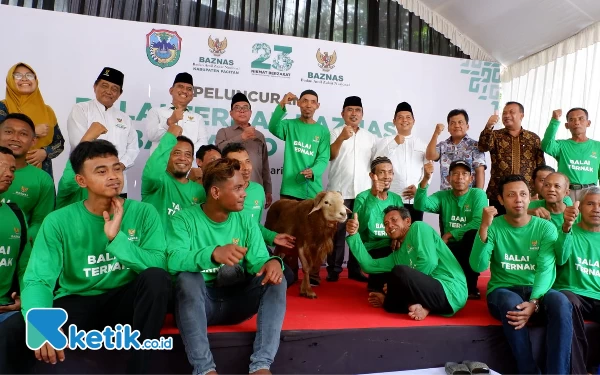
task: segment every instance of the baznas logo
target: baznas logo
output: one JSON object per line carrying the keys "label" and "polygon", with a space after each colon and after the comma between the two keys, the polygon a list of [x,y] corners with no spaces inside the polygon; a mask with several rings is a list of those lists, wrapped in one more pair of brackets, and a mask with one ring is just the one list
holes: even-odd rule
{"label": "baznas logo", "polygon": [[209,51],[215,56],[219,56],[226,52],[227,45],[227,41],[226,37],[223,41],[221,41],[217,38],[213,40],[211,35],[209,37],[208,41]]}
{"label": "baznas logo", "polygon": [[337,60],[337,55],[335,51],[330,56],[328,52],[321,53],[320,49],[319,48],[316,54],[316,58],[319,64],[318,65],[323,71],[327,72],[334,68]]}
{"label": "baznas logo", "polygon": [[146,50],[149,61],[153,64],[163,69],[169,67],[174,66],[178,61],[180,57],[181,51],[182,38],[175,32],[163,29],[160,30],[152,29],[152,31],[146,35]]}

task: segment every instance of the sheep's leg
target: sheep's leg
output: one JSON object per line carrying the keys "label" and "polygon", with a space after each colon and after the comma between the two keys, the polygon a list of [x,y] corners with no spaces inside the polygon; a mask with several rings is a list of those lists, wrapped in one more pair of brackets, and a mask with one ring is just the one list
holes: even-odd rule
{"label": "sheep's leg", "polygon": [[310,265],[304,252],[306,247],[300,247],[298,251],[301,262],[303,270],[303,274],[304,274],[302,282],[300,289],[300,295],[308,298],[313,299],[317,297],[316,293],[312,289],[310,285],[310,273],[312,269],[311,265]]}

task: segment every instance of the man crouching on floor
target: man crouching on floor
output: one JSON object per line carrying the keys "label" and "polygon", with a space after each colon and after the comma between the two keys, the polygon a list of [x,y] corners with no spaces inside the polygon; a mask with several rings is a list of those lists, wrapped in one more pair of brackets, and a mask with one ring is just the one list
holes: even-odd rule
{"label": "man crouching on floor", "polygon": [[286,308],[286,282],[283,276],[281,259],[269,255],[258,226],[249,215],[242,213],[246,194],[239,161],[230,159],[217,159],[204,168],[203,183],[207,197],[206,203],[181,210],[173,216],[168,231],[168,267],[171,274],[177,274],[175,312],[176,321],[184,342],[186,352],[194,374],[216,374],[216,367],[210,350],[206,326],[238,324],[258,313],[257,330],[249,372],[257,374],[270,374],[269,369],[278,350],[281,330]]}
{"label": "man crouching on floor", "polygon": [[369,303],[375,307],[383,307],[387,312],[400,313],[408,313],[409,317],[415,320],[423,320],[429,313],[451,316],[465,306],[467,299],[467,288],[465,276],[458,262],[436,231],[425,222],[412,223],[409,211],[404,207],[390,206],[384,210],[384,228],[391,241],[396,240],[401,243],[401,247],[385,258],[375,259],[371,257],[357,234],[359,225],[356,214],[347,223],[347,231],[349,235],[346,239],[349,247],[356,257],[362,269],[367,273],[385,273],[387,281],[384,293],[374,292],[369,293]]}

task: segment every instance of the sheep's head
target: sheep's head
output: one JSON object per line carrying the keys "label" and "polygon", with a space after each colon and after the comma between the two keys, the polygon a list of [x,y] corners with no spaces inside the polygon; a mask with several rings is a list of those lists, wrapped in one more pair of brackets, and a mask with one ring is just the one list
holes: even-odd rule
{"label": "sheep's head", "polygon": [[344,200],[341,193],[332,191],[325,191],[319,193],[314,199],[314,205],[309,215],[317,211],[321,211],[325,221],[342,223],[347,220],[347,214],[353,212],[344,205]]}

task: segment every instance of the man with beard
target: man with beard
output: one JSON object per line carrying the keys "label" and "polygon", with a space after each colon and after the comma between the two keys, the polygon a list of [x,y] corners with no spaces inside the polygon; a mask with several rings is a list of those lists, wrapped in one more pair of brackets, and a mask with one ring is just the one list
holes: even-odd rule
{"label": "man with beard", "polygon": [[68,134],[71,150],[75,149],[89,128],[96,122],[104,127],[108,131],[97,138],[109,141],[117,148],[120,160],[123,164],[124,184],[121,194],[122,197],[127,197],[128,187],[126,170],[132,167],[139,153],[137,133],[128,115],[120,110],[114,105],[123,92],[124,74],[116,69],[105,67],[97,78],[94,84],[95,99],[85,102],[81,102],[74,105],[68,118],[67,125]]}
{"label": "man with beard", "polygon": [[478,147],[481,152],[490,152],[492,164],[490,180],[486,191],[490,205],[495,207],[499,215],[506,214],[504,206],[498,201],[498,186],[501,179],[506,176],[514,174],[522,175],[530,189],[532,189],[532,173],[538,167],[545,164],[544,153],[540,147],[540,139],[538,135],[522,128],[522,121],[524,114],[524,107],[519,102],[507,102],[502,113],[503,129],[493,130],[494,126],[499,120],[499,116],[495,114],[490,117],[479,138]]}
{"label": "man with beard", "polygon": [[546,370],[548,374],[568,374],[572,332],[571,307],[565,296],[557,291],[550,289],[556,274],[554,244],[557,238],[556,228],[548,221],[528,214],[527,209],[529,202],[530,188],[524,177],[519,175],[507,175],[498,184],[498,200],[506,209],[506,214],[494,218],[498,213],[494,205],[483,208],[482,221],[470,257],[470,264],[474,271],[481,272],[490,267],[491,278],[488,284],[487,297],[488,310],[492,316],[502,322],[504,333],[511,348],[519,373],[524,374],[536,374],[540,373],[533,355],[527,324],[531,317],[533,321],[541,318],[546,324],[546,339],[547,347]]}
{"label": "man with beard", "polygon": [[[358,213],[358,221],[363,224],[358,231],[361,240],[365,248],[373,259],[383,258],[389,255],[397,246],[390,246],[390,239],[384,229],[384,209],[390,206],[403,207],[402,198],[397,194],[389,191],[394,175],[393,166],[388,157],[377,157],[371,163],[371,169],[369,176],[372,184],[371,188],[362,192],[357,196],[354,207],[354,212]],[[367,288],[370,291],[376,291],[381,292],[385,283],[385,275],[380,273],[369,274]]]}
{"label": "man with beard", "polygon": [[259,184],[264,188],[266,200],[264,207],[266,209],[272,204],[272,187],[271,178],[266,141],[263,133],[250,124],[250,119],[252,115],[251,105],[246,95],[240,92],[232,96],[230,116],[234,123],[230,127],[222,128],[217,131],[215,145],[221,149],[232,143],[241,143],[247,151],[253,166],[252,171],[251,180]]}
{"label": "man with beard", "polygon": [[542,196],[546,198],[535,201],[531,201],[528,207],[528,214],[536,216],[551,221],[556,227],[560,231],[562,227],[564,218],[563,215],[567,207],[573,205],[564,203],[564,198],[569,196],[569,180],[564,174],[556,172],[548,175],[545,179],[542,190]]}
{"label": "man with beard", "polygon": [[150,204],[155,207],[163,223],[163,227],[166,233],[169,220],[177,211],[204,201],[206,196],[203,186],[186,178],[192,166],[194,154],[194,143],[188,138],[181,135],[183,129],[177,125],[171,125],[166,133],[162,138],[158,146],[148,159],[142,174],[142,180],[141,189],[142,201]]}
{"label": "man with beard", "polygon": [[[320,106],[317,93],[312,90],[306,90],[301,93],[299,100],[293,93],[286,94],[276,108],[269,122],[269,131],[275,136],[285,142],[282,183],[280,193],[281,198],[298,200],[311,199],[323,190],[322,180],[323,174],[327,167],[330,157],[330,134],[327,128],[317,123],[313,118],[315,112]],[[296,99],[300,111],[300,118],[283,120],[283,117],[287,114],[286,105]]]}
{"label": "man with beard", "polygon": [[561,109],[553,110],[552,117],[541,144],[543,151],[556,159],[558,163],[558,171],[564,174],[570,180],[569,190],[569,194],[573,202],[579,200],[581,195],[582,190],[588,187],[597,185],[600,172],[600,142],[588,138],[586,134],[587,128],[591,126],[591,122],[588,118],[588,111],[583,108],[572,108],[567,113],[567,122],[565,125],[572,135],[571,139],[561,140],[555,140],[556,134],[560,125]]}
{"label": "man with beard", "polygon": [[600,187],[591,187],[582,191],[581,200],[576,201],[574,205],[565,209],[563,225],[559,231],[558,241],[555,247],[557,253],[558,275],[553,288],[560,291],[567,296],[573,307],[573,337],[571,351],[571,374],[587,374],[588,346],[585,330],[585,320],[600,322],[600,300],[599,263],[598,250],[600,246]]}
{"label": "man with beard", "polygon": [[16,203],[25,215],[29,227],[28,234],[30,238],[35,239],[42,223],[46,216],[53,211],[55,204],[55,194],[54,183],[51,177],[41,169],[30,165],[26,161],[27,153],[36,141],[34,124],[28,116],[18,113],[13,113],[6,116],[5,120],[0,125],[0,146],[5,147],[11,150],[16,160],[16,169],[14,175],[14,180],[8,189],[0,194],[0,202],[5,203]]}
{"label": "man with beard", "polygon": [[169,90],[172,100],[170,106],[160,107],[152,107],[148,113],[145,123],[148,138],[153,144],[150,152],[154,152],[157,148],[160,141],[172,125],[177,125],[183,130],[181,135],[191,140],[194,145],[194,153],[201,145],[208,144],[208,138],[203,119],[201,115],[190,110],[188,106],[194,97],[193,77],[187,72],[177,74],[172,86]]}
{"label": "man with beard", "polygon": [[410,212],[404,207],[389,206],[384,211],[384,221],[385,231],[392,241],[397,241],[401,244],[400,248],[384,258],[374,260],[369,254],[357,233],[359,229],[358,215],[354,212],[354,218],[347,221],[348,244],[366,273],[386,273],[387,284],[382,292],[369,292],[368,302],[375,307],[383,307],[387,312],[398,313],[408,313],[409,317],[415,320],[424,320],[429,313],[451,316],[463,308],[467,300],[467,290],[465,277],[458,262],[433,228],[424,222],[411,223]]}
{"label": "man with beard", "polygon": [[[361,97],[351,96],[345,99],[341,115],[345,122],[345,126],[334,129],[330,132],[330,168],[328,178],[328,191],[340,191],[344,199],[344,205],[354,211],[355,200],[358,194],[369,189],[369,182],[365,177],[369,172],[369,166],[375,154],[377,138],[367,130],[363,130],[360,126],[364,114]],[[327,269],[328,273],[327,280],[333,282],[338,281],[341,272],[345,254],[345,223],[340,223],[334,239],[334,251],[327,256]],[[354,256],[350,251],[347,265],[348,273],[348,278],[360,281],[366,281]]]}
{"label": "man with beard", "polygon": [[474,179],[471,166],[465,160],[455,160],[450,164],[447,178],[452,190],[441,190],[428,197],[427,190],[434,168],[433,163],[426,164],[424,168],[424,177],[420,184],[415,197],[415,207],[421,211],[439,214],[443,225],[441,229],[442,239],[448,246],[460,264],[465,274],[470,299],[481,299],[477,284],[479,273],[473,271],[469,264],[469,258],[477,230],[480,225],[483,208],[487,206],[487,196],[483,190],[470,187]]}
{"label": "man with beard", "polygon": [[[216,366],[213,359],[207,334],[207,326],[238,324],[258,313],[256,335],[249,373],[270,374],[269,369],[275,358],[279,346],[281,329],[286,309],[286,281],[283,276],[281,258],[270,256],[254,218],[243,212],[246,195],[245,183],[240,170],[240,163],[236,160],[224,158],[215,161],[206,166],[203,184],[207,194],[206,203],[181,210],[171,220],[168,233],[168,264],[170,273],[177,274],[176,291],[176,318],[185,346],[186,354],[195,374],[216,374]],[[220,269],[239,265],[243,271],[237,283],[222,284]]]}
{"label": "man with beard", "polygon": [[391,191],[402,196],[404,206],[409,210],[413,222],[423,220],[423,212],[416,210],[411,202],[414,198],[416,191],[416,186],[422,178],[424,165],[427,161],[425,154],[426,152],[426,145],[418,136],[411,133],[415,123],[412,107],[406,102],[401,102],[396,108],[393,122],[397,131],[398,135],[385,138],[378,144],[376,155],[389,157],[394,166],[394,179],[391,186]]}
{"label": "man with beard", "polygon": [[[171,279],[166,270],[166,248],[165,237],[160,219],[155,208],[148,204],[118,197],[124,184],[123,164],[119,159],[116,147],[106,140],[97,140],[90,142],[82,142],[71,152],[70,159],[78,185],[88,190],[88,198],[55,211],[46,217],[39,232],[23,279],[22,312],[24,318],[31,308],[62,308],[67,312],[68,318],[65,327],[72,325],[83,331],[102,330],[107,326],[114,327],[118,324],[130,324],[132,331],[139,331],[139,341],[159,338],[164,321],[171,288]],[[57,366],[59,371],[64,369],[61,363],[68,360],[63,350],[55,350],[47,340],[34,354],[37,359]],[[152,353],[147,350],[133,351],[127,366],[127,373],[147,373]],[[84,368],[78,363],[75,368]]]}

